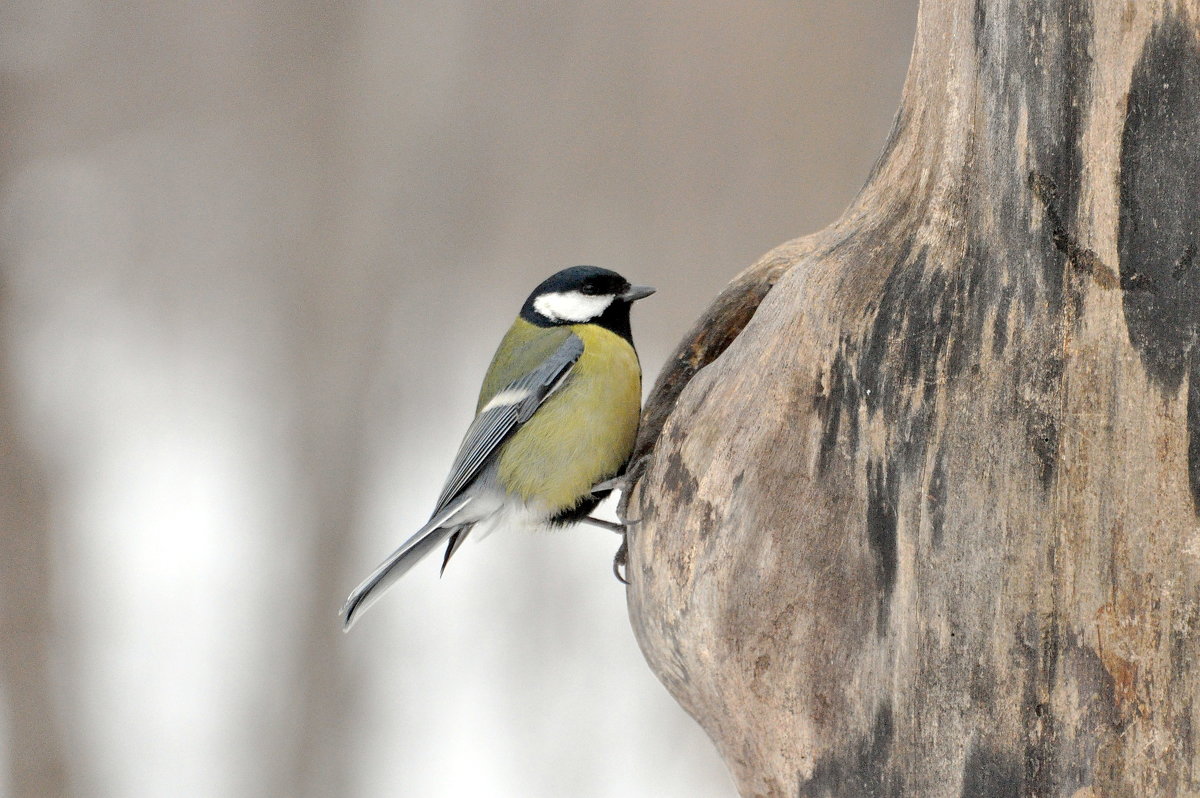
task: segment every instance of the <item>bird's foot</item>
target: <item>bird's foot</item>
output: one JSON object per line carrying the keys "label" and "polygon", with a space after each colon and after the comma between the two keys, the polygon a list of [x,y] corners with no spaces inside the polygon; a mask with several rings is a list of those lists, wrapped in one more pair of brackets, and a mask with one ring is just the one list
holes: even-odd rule
{"label": "bird's foot", "polygon": [[628,529],[641,523],[641,519],[633,519],[627,520],[622,523],[586,516],[581,521],[615,532],[622,535],[622,540],[613,562],[613,575],[622,583],[628,585],[629,581],[621,571],[627,567],[628,549],[628,539],[626,533]]}

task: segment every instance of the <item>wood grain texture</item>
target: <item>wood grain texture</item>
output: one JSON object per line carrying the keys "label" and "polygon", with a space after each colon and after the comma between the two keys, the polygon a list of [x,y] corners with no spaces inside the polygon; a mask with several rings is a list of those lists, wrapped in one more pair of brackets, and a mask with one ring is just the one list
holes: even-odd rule
{"label": "wood grain texture", "polygon": [[1200,8],[1197,3],[1100,0],[926,0],[896,127],[865,189],[831,228],[773,251],[731,286],[683,344],[648,403],[627,513],[643,520],[629,534],[629,615],[646,658],[663,683],[714,739],[745,796],[988,796],[1200,796],[1200,320]]}

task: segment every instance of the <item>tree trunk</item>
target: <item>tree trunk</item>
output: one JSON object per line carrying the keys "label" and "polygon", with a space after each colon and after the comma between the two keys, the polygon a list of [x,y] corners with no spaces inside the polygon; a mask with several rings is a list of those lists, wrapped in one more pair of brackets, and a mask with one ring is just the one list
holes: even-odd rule
{"label": "tree trunk", "polygon": [[740,277],[684,343],[651,395],[628,514],[644,521],[630,533],[629,613],[644,654],[662,682],[712,736],[746,796],[1200,796],[1200,393],[1200,65],[1200,3],[1157,0],[925,0],[896,129],[860,197],[835,225],[777,249]]}

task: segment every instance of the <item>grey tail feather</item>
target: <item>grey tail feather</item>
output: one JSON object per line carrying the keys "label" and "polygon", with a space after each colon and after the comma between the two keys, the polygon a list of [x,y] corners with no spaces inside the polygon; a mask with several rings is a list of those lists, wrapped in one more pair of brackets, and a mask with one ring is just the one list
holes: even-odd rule
{"label": "grey tail feather", "polygon": [[361,583],[350,594],[340,613],[343,620],[343,631],[348,631],[362,614],[371,606],[404,574],[439,545],[449,535],[460,530],[461,526],[441,527],[444,523],[470,501],[470,497],[466,497],[452,503],[432,518],[384,561]]}
{"label": "grey tail feather", "polygon": [[441,567],[440,575],[444,574],[447,565],[450,559],[461,546],[470,532],[471,526],[456,527],[450,536]]}

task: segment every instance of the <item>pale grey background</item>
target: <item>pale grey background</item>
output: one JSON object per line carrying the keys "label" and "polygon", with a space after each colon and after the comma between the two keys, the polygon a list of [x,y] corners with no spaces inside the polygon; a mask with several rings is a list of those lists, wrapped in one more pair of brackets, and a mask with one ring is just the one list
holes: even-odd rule
{"label": "pale grey background", "polygon": [[530,287],[559,267],[582,262],[607,266],[661,290],[634,311],[634,329],[649,383],[678,338],[727,280],[772,246],[832,222],[862,184],[892,122],[911,45],[917,0],[686,2],[241,2],[8,0],[0,8],[0,434],[4,447],[3,664],[0,795],[159,796],[732,796],[732,786],[704,733],[681,712],[643,663],[625,617],[624,592],[608,571],[617,538],[590,526],[544,538],[498,535],[464,549],[441,581],[432,562],[412,573],[346,637],[334,617],[347,591],[426,517],[470,413],[487,358]]}

